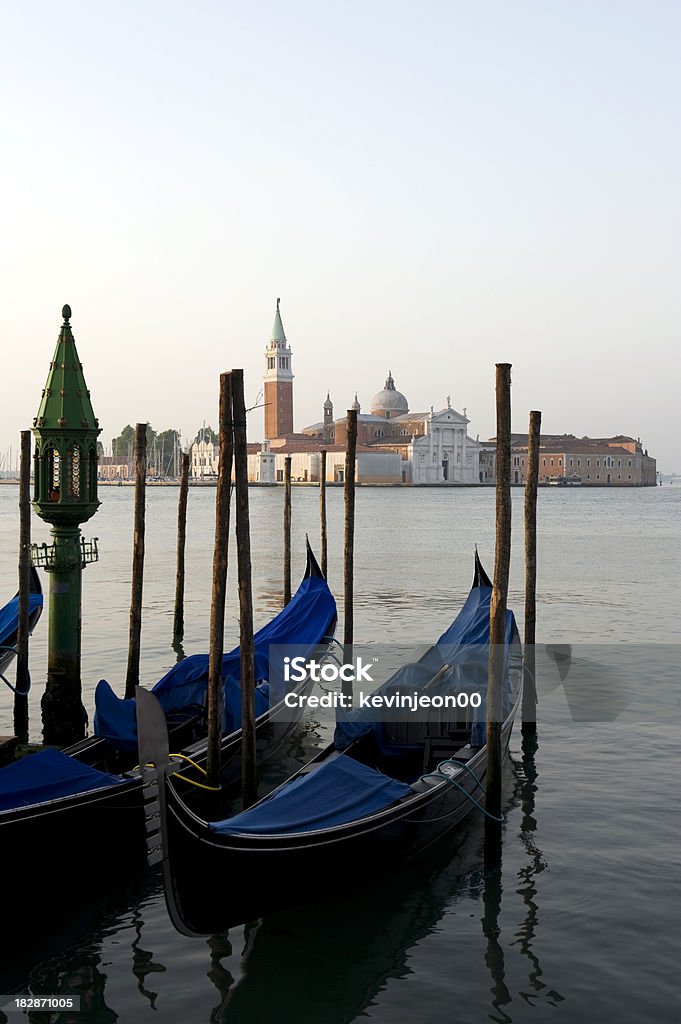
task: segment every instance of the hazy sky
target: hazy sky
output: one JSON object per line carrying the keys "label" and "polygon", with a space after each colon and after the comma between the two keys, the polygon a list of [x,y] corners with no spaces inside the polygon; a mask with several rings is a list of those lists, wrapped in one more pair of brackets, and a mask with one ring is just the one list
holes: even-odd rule
{"label": "hazy sky", "polygon": [[[35,416],[65,303],[72,304],[74,332],[105,445],[126,423],[144,420],[193,435],[204,419],[215,424],[219,371],[243,366],[250,402],[259,390],[277,295],[294,357],[296,430],[319,418],[327,387],[340,416],[358,392],[364,411],[390,369],[413,409],[467,406],[472,436],[494,433],[494,363],[513,363],[513,428],[525,430],[529,408],[542,409],[546,431],[640,436],[665,471],[681,470],[681,362],[679,61],[681,6],[678,2],[525,2],[325,2],[37,2],[2,3],[1,324],[6,379],[0,411],[0,450],[4,453]],[[248,423],[251,440],[262,438],[262,412]]]}

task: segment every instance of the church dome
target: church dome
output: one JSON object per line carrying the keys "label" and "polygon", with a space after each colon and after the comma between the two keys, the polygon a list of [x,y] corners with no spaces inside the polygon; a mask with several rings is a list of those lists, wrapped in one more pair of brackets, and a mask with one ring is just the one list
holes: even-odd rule
{"label": "church dome", "polygon": [[407,413],[409,411],[407,399],[402,393],[396,390],[394,381],[390,370],[385,383],[384,389],[376,394],[371,401],[371,414],[390,418]]}

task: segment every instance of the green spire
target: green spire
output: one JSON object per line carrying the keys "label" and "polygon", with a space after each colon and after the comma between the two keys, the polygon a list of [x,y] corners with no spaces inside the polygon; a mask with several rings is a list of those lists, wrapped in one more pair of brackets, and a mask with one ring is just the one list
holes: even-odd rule
{"label": "green spire", "polygon": [[85,430],[99,432],[99,423],[95,417],[74,340],[70,324],[71,308],[66,304],[61,312],[64,318],[37,415],[34,421],[34,427],[44,431],[67,429],[70,433]]}
{"label": "green spire", "polygon": [[280,298],[277,298],[276,303],[276,312],[270,340],[280,342],[287,342],[281,318],[279,306],[280,304]]}

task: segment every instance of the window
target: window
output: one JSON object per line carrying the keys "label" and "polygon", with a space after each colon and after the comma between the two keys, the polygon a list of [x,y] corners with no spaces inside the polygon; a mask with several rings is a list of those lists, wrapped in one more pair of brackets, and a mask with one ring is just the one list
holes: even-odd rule
{"label": "window", "polygon": [[589,459],[587,459],[587,467],[590,467],[591,463],[591,460]]}
{"label": "window", "polygon": [[277,483],[278,482],[283,482],[284,477],[284,473],[283,469],[277,469],[276,474]]}
{"label": "window", "polygon": [[553,466],[554,464],[554,460],[552,457],[550,460],[550,466]]}
{"label": "window", "polygon": [[562,466],[562,458],[558,460],[558,465],[561,466]]}
{"label": "window", "polygon": [[573,459],[571,458],[569,462],[570,467],[574,466],[573,465]]}
{"label": "window", "polygon": [[577,459],[577,465],[578,467],[581,466],[581,459]]}

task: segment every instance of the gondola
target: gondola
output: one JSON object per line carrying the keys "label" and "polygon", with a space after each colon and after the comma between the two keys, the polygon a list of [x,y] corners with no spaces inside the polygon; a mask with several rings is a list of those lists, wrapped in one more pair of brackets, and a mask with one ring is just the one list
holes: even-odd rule
{"label": "gondola", "polygon": [[[122,746],[116,744],[113,709],[106,704],[106,736],[94,736],[62,751],[48,748],[0,769],[0,847],[10,860],[13,880],[19,871],[26,877],[39,874],[45,851],[49,851],[50,869],[103,871],[105,864],[138,851],[141,860],[144,853],[142,785],[137,752],[129,749],[124,727],[130,722],[129,705],[134,723],[134,701],[119,701]],[[296,726],[296,713],[285,707],[277,685],[268,690],[266,659],[270,643],[287,644],[307,657],[323,655],[329,649],[336,623],[336,603],[308,544],[307,568],[299,589],[283,610],[266,626],[255,634],[256,664],[262,684],[256,724],[256,741],[260,758],[268,757]],[[208,756],[204,707],[196,702],[207,676],[207,656],[197,655],[180,662],[154,687],[166,702],[166,713],[162,713],[175,752],[203,767]],[[223,736],[221,752],[221,782],[226,789],[240,777],[241,728],[236,716],[234,693],[239,696],[239,647],[225,656],[223,663],[225,717],[234,727]],[[188,799],[203,792],[186,781],[182,784]],[[308,677],[296,685],[295,692],[305,694],[313,684]],[[202,780],[183,762],[194,782]],[[172,694],[175,688],[178,695],[174,704]],[[193,702],[186,704],[188,692]]]}
{"label": "gondola", "polygon": [[[16,654],[16,649],[18,626],[18,614],[19,596],[18,592],[0,611],[0,676],[2,676],[11,663]],[[35,568],[31,565],[30,572],[29,599],[29,634],[32,633],[42,613],[43,605],[43,594],[39,576]]]}
{"label": "gondola", "polygon": [[[482,807],[486,766],[484,730],[491,585],[477,557],[473,587],[458,617],[418,662],[403,666],[374,692],[385,696],[404,694],[434,696],[481,693],[481,706],[443,713],[437,721],[372,721],[357,707],[338,720],[333,742],[277,789],[245,811],[221,821],[203,821],[183,800],[168,762],[166,724],[152,695],[140,694],[138,713],[141,759],[154,765],[145,769],[148,862],[162,864],[168,910],[176,929],[187,935],[211,934],[290,904],[324,872],[324,877],[344,881],[413,857],[457,826],[474,807]],[[522,687],[522,651],[514,615],[507,612],[503,700],[502,749],[505,756]]]}

